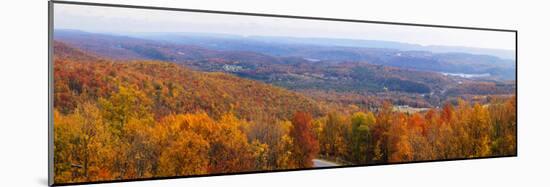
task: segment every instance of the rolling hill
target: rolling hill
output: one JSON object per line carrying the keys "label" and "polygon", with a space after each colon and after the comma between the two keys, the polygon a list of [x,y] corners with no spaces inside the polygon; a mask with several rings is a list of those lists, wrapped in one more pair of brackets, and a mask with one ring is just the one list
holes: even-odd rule
{"label": "rolling hill", "polygon": [[55,42],[54,47],[55,58],[54,65],[55,93],[54,91],[55,108],[64,113],[72,111],[78,103],[82,103],[86,101],[97,102],[102,98],[108,98],[121,93],[121,90],[134,90],[134,94],[144,102],[149,103],[158,118],[173,113],[186,113],[205,112],[214,117],[218,117],[228,112],[232,112],[240,118],[250,120],[250,116],[272,116],[282,119],[288,119],[295,111],[306,111],[316,115],[321,113],[320,107],[312,100],[300,94],[257,81],[240,78],[229,74],[217,72],[199,72],[174,63],[142,60],[136,61],[122,61],[96,58],[81,51],[59,42]]}

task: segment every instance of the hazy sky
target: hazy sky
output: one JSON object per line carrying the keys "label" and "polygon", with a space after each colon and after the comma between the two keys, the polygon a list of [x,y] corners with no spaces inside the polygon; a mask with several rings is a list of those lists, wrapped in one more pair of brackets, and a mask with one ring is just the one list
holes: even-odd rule
{"label": "hazy sky", "polygon": [[470,47],[502,49],[514,50],[515,46],[515,35],[511,32],[504,32],[439,28],[362,23],[326,21],[250,16],[219,14],[199,13],[175,11],[137,9],[108,7],[104,7],[77,5],[55,4],[54,11],[54,29],[75,29],[93,32],[110,32],[117,33],[140,32],[183,32],[216,33],[243,35],[289,36],[296,37],[316,37],[339,38],[393,41],[425,45],[465,46]]}

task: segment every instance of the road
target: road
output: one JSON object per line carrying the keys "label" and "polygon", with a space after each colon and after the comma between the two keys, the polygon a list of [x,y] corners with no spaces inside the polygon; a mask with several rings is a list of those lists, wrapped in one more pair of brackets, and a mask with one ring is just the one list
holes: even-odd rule
{"label": "road", "polygon": [[320,159],[313,159],[313,166],[316,167],[327,167],[340,166],[336,163]]}

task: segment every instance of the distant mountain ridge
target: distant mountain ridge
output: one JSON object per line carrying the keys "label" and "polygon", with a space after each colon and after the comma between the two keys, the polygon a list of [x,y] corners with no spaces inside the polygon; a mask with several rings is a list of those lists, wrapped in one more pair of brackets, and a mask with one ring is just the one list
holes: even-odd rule
{"label": "distant mountain ridge", "polygon": [[435,53],[466,53],[480,55],[488,55],[506,59],[515,60],[515,51],[513,50],[482,48],[459,46],[431,45],[423,45],[392,41],[374,40],[350,39],[308,37],[294,37],[272,36],[244,36],[224,34],[183,33],[135,33],[129,35],[141,38],[154,39],[163,39],[170,40],[175,38],[173,37],[183,37],[188,36],[192,37],[213,38],[229,40],[237,40],[242,39],[253,40],[259,42],[287,44],[295,44],[314,45],[340,47],[356,47],[369,48],[392,49],[408,51],[429,51]]}

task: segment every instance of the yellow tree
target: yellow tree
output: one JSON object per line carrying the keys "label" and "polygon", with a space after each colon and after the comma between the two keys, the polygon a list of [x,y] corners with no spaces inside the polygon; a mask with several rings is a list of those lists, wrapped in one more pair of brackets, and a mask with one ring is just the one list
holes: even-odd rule
{"label": "yellow tree", "polygon": [[476,103],[473,108],[472,114],[470,120],[469,120],[471,132],[471,136],[473,143],[474,149],[473,156],[477,157],[490,156],[490,135],[491,129],[488,109]]}
{"label": "yellow tree", "polygon": [[164,150],[159,158],[159,176],[182,176],[204,174],[208,173],[209,156],[208,158],[209,150],[209,143],[201,136],[193,132],[187,131],[182,131],[177,138],[166,147],[163,147]]}
{"label": "yellow tree", "polygon": [[64,116],[55,110],[54,115],[54,162],[55,166],[56,178],[65,182],[70,181],[87,181],[101,179],[100,172],[106,172],[108,168],[103,164],[107,161],[104,154],[105,148],[108,142],[109,137],[107,133],[99,109],[93,104],[89,103],[85,103],[76,107],[74,113]]}
{"label": "yellow tree", "polygon": [[113,175],[117,178],[136,178],[145,177],[152,174],[147,171],[150,166],[150,145],[147,141],[149,140],[149,129],[154,123],[153,114],[151,110],[152,101],[136,86],[119,86],[117,91],[113,93],[107,98],[101,98],[98,100],[103,118],[108,127],[109,131],[113,137],[110,142],[110,145],[113,146],[112,154],[117,155],[113,158],[112,165]]}
{"label": "yellow tree", "polygon": [[320,143],[322,148],[325,155],[331,157],[338,157],[342,159],[345,157],[348,149],[347,140],[347,136],[350,129],[348,124],[343,116],[335,112],[330,112],[326,118],[326,121],[321,132],[321,137],[322,142]]}

